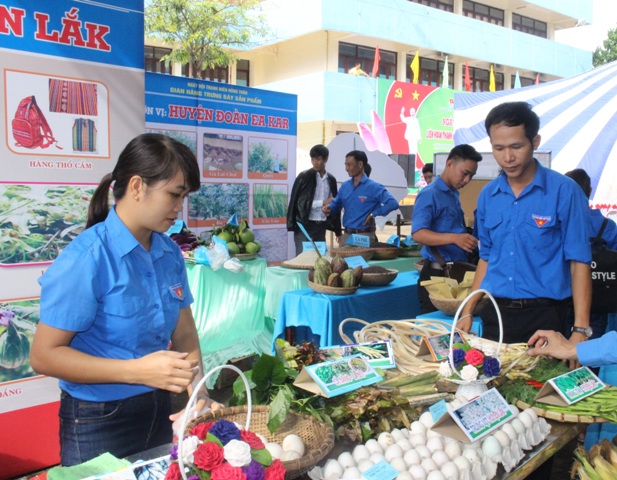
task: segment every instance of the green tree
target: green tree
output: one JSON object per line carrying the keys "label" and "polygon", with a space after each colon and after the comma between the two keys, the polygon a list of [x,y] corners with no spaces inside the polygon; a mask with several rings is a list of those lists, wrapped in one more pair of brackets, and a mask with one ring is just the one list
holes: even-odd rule
{"label": "green tree", "polygon": [[592,60],[594,68],[595,67],[617,60],[617,28],[609,30],[608,36],[604,41],[602,47],[599,47],[594,51]]}
{"label": "green tree", "polygon": [[162,58],[165,62],[190,63],[193,77],[200,78],[203,70],[219,66],[226,67],[237,58],[231,50],[253,45],[253,39],[263,38],[266,30],[265,21],[260,9],[260,0],[152,0],[145,10],[145,29],[147,35],[161,40],[174,47],[171,53]]}

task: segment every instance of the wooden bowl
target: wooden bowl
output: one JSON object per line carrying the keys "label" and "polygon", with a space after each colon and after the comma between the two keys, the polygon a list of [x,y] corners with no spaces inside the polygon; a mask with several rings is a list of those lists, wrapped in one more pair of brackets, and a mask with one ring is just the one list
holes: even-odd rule
{"label": "wooden bowl", "polygon": [[364,286],[384,286],[389,284],[396,278],[398,274],[398,270],[392,269],[387,269],[387,272],[379,273],[363,273],[362,278],[360,284]]}
{"label": "wooden bowl", "polygon": [[309,286],[314,292],[323,294],[332,295],[347,295],[355,293],[358,287],[333,287],[325,285],[321,285],[310,281],[308,283]]}

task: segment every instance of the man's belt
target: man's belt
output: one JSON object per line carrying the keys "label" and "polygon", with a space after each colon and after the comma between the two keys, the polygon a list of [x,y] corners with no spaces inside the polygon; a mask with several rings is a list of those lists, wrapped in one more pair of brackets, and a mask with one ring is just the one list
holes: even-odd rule
{"label": "man's belt", "polygon": [[555,306],[563,304],[565,300],[559,300],[547,298],[533,298],[519,299],[499,298],[495,298],[496,303],[500,306],[506,308],[527,308],[540,307]]}
{"label": "man's belt", "polygon": [[375,231],[375,227],[366,227],[362,228],[345,228],[345,233],[351,234],[364,233],[370,233]]}

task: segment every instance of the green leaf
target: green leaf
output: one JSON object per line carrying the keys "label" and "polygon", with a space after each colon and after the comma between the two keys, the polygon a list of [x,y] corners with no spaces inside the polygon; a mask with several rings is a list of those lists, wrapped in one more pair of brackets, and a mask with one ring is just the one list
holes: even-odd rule
{"label": "green leaf", "polygon": [[255,385],[255,389],[259,391],[266,391],[270,389],[272,385],[281,385],[284,383],[287,376],[283,363],[277,358],[263,353],[255,363],[252,369],[252,380]]}
{"label": "green leaf", "polygon": [[287,416],[293,399],[293,393],[288,386],[282,386],[279,390],[271,402],[270,407],[267,425],[270,433],[275,433]]}
{"label": "green leaf", "polygon": [[215,436],[210,433],[207,433],[207,435],[205,439],[205,442],[211,442],[215,443],[221,447],[222,449],[223,447],[223,445],[219,439]]}
{"label": "green leaf", "polygon": [[251,449],[251,458],[266,467],[271,465],[273,460],[271,455],[269,451],[265,448],[259,450]]}

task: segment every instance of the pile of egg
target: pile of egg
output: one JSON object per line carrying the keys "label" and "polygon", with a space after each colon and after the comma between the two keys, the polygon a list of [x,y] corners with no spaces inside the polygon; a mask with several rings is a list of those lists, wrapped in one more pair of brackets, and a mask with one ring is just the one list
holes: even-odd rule
{"label": "pile of egg", "polygon": [[301,438],[295,434],[290,434],[283,438],[282,445],[275,442],[268,442],[266,438],[260,435],[257,435],[265,445],[266,448],[274,459],[279,459],[284,462],[298,459],[305,455],[305,446]]}
{"label": "pile of egg", "polygon": [[531,449],[545,439],[550,430],[550,425],[542,418],[538,418],[534,411],[530,409],[519,412],[515,407],[511,407],[516,417],[482,440],[469,444],[465,444],[432,430],[433,420],[429,412],[423,413],[418,421],[413,422],[410,429],[403,428],[381,433],[376,439],[370,439],[364,444],[355,446],[352,452],[343,452],[335,459],[329,459],[323,467],[315,467],[308,475],[315,480],[361,479],[363,472],[384,460],[400,472],[397,480],[488,480],[495,476],[498,464],[502,463],[508,473],[524,456],[523,450]]}

